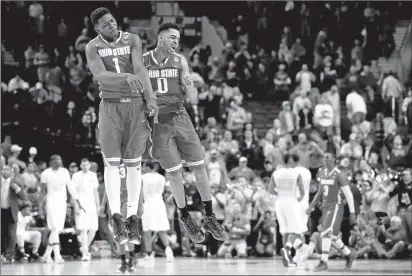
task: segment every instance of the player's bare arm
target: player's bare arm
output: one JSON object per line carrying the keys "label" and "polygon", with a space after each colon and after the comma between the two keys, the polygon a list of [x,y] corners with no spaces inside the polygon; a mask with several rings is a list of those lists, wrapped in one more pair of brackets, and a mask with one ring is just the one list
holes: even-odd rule
{"label": "player's bare arm", "polygon": [[337,176],[337,180],[346,199],[350,213],[350,219],[352,223],[354,223],[356,218],[355,216],[355,212],[354,201],[353,195],[349,185],[348,184],[347,180],[342,173],[338,173]]}
{"label": "player's bare arm", "polygon": [[273,174],[272,175],[270,179],[269,186],[268,190],[269,188],[269,193],[272,194],[277,195],[277,193],[275,189],[276,187],[276,185]]}
{"label": "player's bare arm", "polygon": [[298,198],[298,201],[301,202],[305,195],[304,187],[302,182],[302,178],[300,174],[299,173],[297,180],[297,185],[299,190],[299,194],[300,194]]}
{"label": "player's bare arm", "polygon": [[146,102],[148,108],[150,112],[150,115],[155,116],[155,122],[157,122],[157,117],[158,107],[156,101],[156,97],[153,90],[149,77],[147,70],[143,62],[142,43],[139,37],[133,34],[132,37],[133,46],[131,50],[132,62],[135,74],[138,78],[143,89],[143,96]]}
{"label": "player's bare arm", "polygon": [[309,207],[306,212],[309,215],[315,208],[315,207],[320,201],[322,197],[322,191],[320,183],[318,185],[318,190],[315,196],[309,206]]}
{"label": "player's bare arm", "polygon": [[198,92],[191,77],[191,74],[189,66],[187,61],[185,57],[181,56],[181,81],[187,97],[189,98],[191,104],[197,105],[198,101]]}
{"label": "player's bare arm", "polygon": [[115,82],[119,82],[126,81],[128,82],[133,92],[138,93],[140,89],[139,81],[138,77],[132,74],[126,73],[116,73],[107,71],[100,56],[98,55],[97,50],[94,46],[92,41],[86,45],[85,51],[87,60],[88,67],[97,80],[101,85],[106,85],[104,84],[110,85]]}

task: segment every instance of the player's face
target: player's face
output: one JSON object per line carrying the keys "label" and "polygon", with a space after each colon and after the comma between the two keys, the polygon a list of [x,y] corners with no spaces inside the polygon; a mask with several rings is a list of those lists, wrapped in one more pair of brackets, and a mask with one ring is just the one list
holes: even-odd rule
{"label": "player's face", "polygon": [[118,28],[117,23],[113,15],[109,14],[105,14],[104,16],[99,19],[98,23],[95,28],[96,31],[104,37],[115,39],[117,37],[118,33]]}
{"label": "player's face", "polygon": [[62,164],[62,159],[59,157],[55,157],[53,161],[51,163],[52,166],[57,167],[61,166]]}
{"label": "player's face", "polygon": [[80,164],[82,170],[85,171],[89,171],[91,166],[90,162],[82,162],[81,165]]}
{"label": "player's face", "polygon": [[170,29],[166,31],[160,36],[163,42],[163,45],[169,53],[174,53],[177,49],[179,45],[180,41],[180,33],[178,30],[172,29]]}
{"label": "player's face", "polygon": [[325,154],[324,157],[324,162],[325,166],[330,167],[328,168],[332,168],[335,164],[335,160],[334,157],[330,154]]}

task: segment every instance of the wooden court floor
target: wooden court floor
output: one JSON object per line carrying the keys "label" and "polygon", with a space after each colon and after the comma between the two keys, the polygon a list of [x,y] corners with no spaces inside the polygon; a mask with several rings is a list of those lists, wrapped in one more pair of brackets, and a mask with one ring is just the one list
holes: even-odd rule
{"label": "wooden court floor", "polygon": [[[303,266],[295,268],[284,268],[279,258],[273,259],[206,259],[184,258],[176,258],[173,263],[167,263],[164,258],[156,258],[156,262],[154,266],[150,267],[144,267],[138,266],[136,270],[133,274],[138,275],[240,275],[279,275],[283,274],[294,275],[307,275],[322,274],[313,272],[310,268],[316,265],[318,261],[314,260],[309,261],[308,269]],[[92,275],[114,275],[121,261],[114,259],[95,259],[90,262],[74,261],[69,261],[64,264],[49,264],[33,263],[25,264],[17,263],[10,265],[3,265],[1,268],[1,275]],[[329,271],[326,275],[412,275],[411,265],[412,266],[411,260],[357,260],[353,268],[349,271],[343,271],[344,260],[331,260],[329,264]]]}

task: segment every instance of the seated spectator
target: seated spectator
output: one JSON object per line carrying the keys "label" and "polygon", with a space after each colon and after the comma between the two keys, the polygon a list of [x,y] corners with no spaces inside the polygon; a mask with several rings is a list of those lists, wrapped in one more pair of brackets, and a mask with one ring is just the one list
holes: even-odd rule
{"label": "seated spectator", "polygon": [[[16,234],[17,238],[18,252],[20,256],[21,260],[27,261],[29,258],[37,260],[40,258],[38,251],[42,240],[42,235],[40,231],[31,230],[27,227],[31,224],[35,224],[33,216],[31,212],[31,206],[28,204],[24,204],[20,207],[20,211],[18,213],[18,218]],[[25,252],[25,243],[29,243],[32,244],[32,250],[30,255]]]}
{"label": "seated spectator", "polygon": [[[311,109],[311,106],[310,101],[305,101],[303,105],[303,107],[299,112],[298,121],[298,125],[299,129],[303,130],[307,130],[312,128],[314,125],[314,115]],[[316,105],[315,108],[315,113],[317,108],[319,113],[320,110],[322,106]],[[321,114],[320,114],[317,114],[319,118]]]}
{"label": "seated spectator", "polygon": [[30,90],[29,91],[32,96],[33,101],[38,104],[41,105],[46,102],[50,101],[53,99],[53,95],[46,90],[41,82],[37,82],[35,86],[35,87],[30,88]]}
{"label": "seated spectator", "polygon": [[286,68],[285,64],[281,63],[278,67],[278,71],[275,73],[274,80],[275,87],[276,99],[280,101],[287,100],[289,96],[290,90],[291,80],[288,74],[285,70]]}
{"label": "seated spectator", "polygon": [[349,71],[346,75],[344,81],[344,85],[346,90],[358,90],[360,87],[359,82],[359,78],[356,67],[353,65],[352,65],[349,70]]}
{"label": "seated spectator", "polygon": [[358,124],[364,121],[367,113],[367,109],[365,100],[364,99],[356,90],[352,90],[352,92],[348,94],[345,101],[348,111],[348,117],[352,119],[352,121],[356,124]]}
{"label": "seated spectator", "polygon": [[232,99],[229,103],[229,109],[227,119],[227,129],[235,133],[235,137],[240,137],[243,130],[244,125],[246,122],[246,114],[245,110],[241,107],[233,100]]}
{"label": "seated spectator", "polygon": [[251,158],[255,149],[258,145],[256,141],[254,140],[252,131],[248,130],[247,129],[244,133],[244,137],[243,141],[239,144],[241,154],[247,158]]}
{"label": "seated spectator", "polygon": [[254,232],[258,231],[258,237],[257,242],[254,249],[258,252],[258,256],[271,257],[275,254],[276,240],[276,226],[275,221],[270,211],[267,211],[261,216],[259,221],[253,229]]}
{"label": "seated spectator", "polygon": [[401,105],[402,96],[403,89],[402,85],[395,75],[395,73],[391,71],[388,76],[383,79],[382,88],[382,98],[385,105],[384,110],[385,108],[384,114],[389,115],[394,118],[397,123],[399,122],[399,113]]}
{"label": "seated spectator", "polygon": [[363,50],[362,45],[361,45],[359,40],[357,38],[354,42],[354,46],[351,51],[351,59],[352,61],[359,60],[363,60]]}
{"label": "seated spectator", "polygon": [[340,152],[340,156],[345,157],[351,158],[353,160],[359,160],[362,158],[363,154],[363,149],[358,140],[356,134],[352,133],[349,138],[348,142],[342,145]]}
{"label": "seated spectator", "polygon": [[37,71],[38,81],[44,83],[46,79],[46,74],[49,70],[49,68],[48,67],[51,61],[50,56],[45,50],[44,45],[40,45],[39,47],[39,51],[35,53],[34,60],[34,65],[37,66]]}
{"label": "seated spectator", "polygon": [[219,152],[225,155],[226,154],[233,148],[233,144],[235,143],[237,144],[238,142],[232,138],[232,132],[228,130],[225,130],[223,137],[223,139],[219,141],[218,146]]}
{"label": "seated spectator", "polygon": [[84,62],[82,57],[79,53],[75,52],[75,50],[73,46],[69,46],[69,53],[66,58],[65,61],[65,67],[68,69],[70,69],[74,67],[82,67]]}
{"label": "seated spectator", "polygon": [[390,227],[384,232],[385,240],[384,244],[381,244],[375,241],[372,245],[376,251],[379,257],[383,257],[389,259],[398,258],[402,256],[405,251],[405,245],[406,235],[404,227],[403,228],[401,217],[395,216],[390,219]]}
{"label": "seated spectator", "polygon": [[231,257],[234,250],[236,251],[236,257],[247,257],[247,245],[246,238],[250,233],[251,229],[250,222],[242,213],[242,209],[240,203],[236,203],[232,205],[232,209],[230,214],[227,214],[224,224],[228,231],[229,236],[229,240],[223,243],[219,249],[217,255],[220,257]]}
{"label": "seated spectator", "polygon": [[213,186],[223,187],[226,183],[228,177],[227,174],[226,165],[224,161],[220,155],[219,154],[217,150],[211,150],[210,153],[210,158],[206,164],[206,168],[208,173],[210,185]]}
{"label": "seated spectator", "polygon": [[91,39],[88,35],[88,31],[85,27],[85,29],[83,29],[80,36],[76,39],[75,44],[75,49],[80,53],[84,53],[85,49],[86,46]]}
{"label": "seated spectator", "polygon": [[256,176],[253,170],[251,169],[247,166],[248,162],[248,160],[247,158],[242,156],[239,160],[239,165],[231,170],[228,175],[229,178],[237,180],[242,177],[247,178],[245,179],[249,182],[253,182],[253,181]]}

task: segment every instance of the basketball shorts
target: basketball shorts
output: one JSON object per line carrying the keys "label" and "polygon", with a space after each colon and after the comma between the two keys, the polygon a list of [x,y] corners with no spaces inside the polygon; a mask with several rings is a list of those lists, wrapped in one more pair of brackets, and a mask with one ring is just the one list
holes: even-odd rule
{"label": "basketball shorts", "polygon": [[101,145],[101,149],[105,165],[118,166],[121,159],[127,166],[127,163],[139,163],[142,156],[146,148],[147,141],[150,136],[150,129],[145,111],[146,106],[142,98],[123,98],[125,99],[102,100],[99,109],[99,122],[98,126],[99,132],[99,138]]}
{"label": "basketball shorts", "polygon": [[332,236],[338,236],[340,232],[342,222],[343,218],[344,209],[342,205],[340,204],[336,204],[328,207],[324,207],[322,211],[322,223],[321,236],[324,237],[329,235],[330,232]]}
{"label": "basketball shorts", "polygon": [[297,199],[292,197],[278,197],[275,204],[276,216],[278,221],[279,227],[279,231],[282,235],[288,233],[300,234],[302,230],[302,223],[300,218],[301,212],[299,203]]}
{"label": "basketball shorts", "polygon": [[189,116],[185,109],[183,108],[176,112],[163,114],[159,114],[159,123],[151,125],[153,126],[151,141],[151,146],[148,150],[148,155],[159,162],[163,169],[164,169],[168,172],[172,172],[182,168],[182,163],[189,167],[196,166],[204,164],[204,154],[198,134],[197,134]]}

